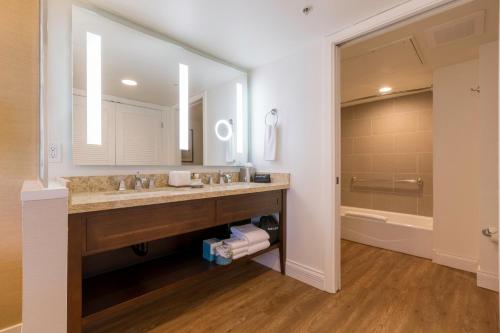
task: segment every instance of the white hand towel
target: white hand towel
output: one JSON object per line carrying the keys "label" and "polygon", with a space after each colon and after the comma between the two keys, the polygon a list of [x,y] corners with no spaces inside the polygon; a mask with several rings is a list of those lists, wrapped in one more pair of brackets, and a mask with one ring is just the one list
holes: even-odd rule
{"label": "white hand towel", "polygon": [[228,163],[232,163],[235,161],[234,152],[234,135],[232,135],[230,139],[226,141],[225,142],[225,162]]}
{"label": "white hand towel", "polygon": [[277,133],[276,126],[271,125],[267,125],[265,131],[264,153],[264,160],[268,161],[272,161],[276,160],[276,147],[277,143],[276,141]]}
{"label": "white hand towel", "polygon": [[252,224],[245,224],[247,225],[237,226],[231,227],[231,232],[239,238],[243,238],[247,240],[249,245],[251,245],[259,243],[269,239],[269,234],[265,231],[257,227]]}
{"label": "white hand towel", "polygon": [[248,251],[248,255],[258,252],[267,248],[270,247],[270,243],[267,239],[266,241],[262,242],[252,245],[249,246]]}
{"label": "white hand towel", "polygon": [[243,248],[248,246],[248,242],[246,239],[242,238],[231,237],[231,238],[223,240],[224,244],[230,246],[233,251],[237,249]]}

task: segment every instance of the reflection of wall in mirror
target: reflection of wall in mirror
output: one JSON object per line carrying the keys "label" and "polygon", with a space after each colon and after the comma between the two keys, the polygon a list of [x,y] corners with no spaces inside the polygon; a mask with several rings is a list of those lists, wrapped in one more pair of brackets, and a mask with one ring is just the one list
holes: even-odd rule
{"label": "reflection of wall in mirror", "polygon": [[182,164],[199,165],[203,165],[203,99],[200,99],[190,104],[189,113],[189,127],[192,132],[192,136],[190,144],[190,151],[183,152]]}
{"label": "reflection of wall in mirror", "polygon": [[[235,148],[233,148],[235,160],[235,163],[226,163],[226,148],[227,142],[223,142],[218,139],[215,133],[215,124],[220,120],[228,120],[232,119],[233,123],[233,130],[236,130],[236,83],[243,83],[243,92],[246,92],[247,87],[246,74],[240,77],[213,88],[207,90],[206,94],[207,98],[206,103],[206,113],[205,128],[207,129],[205,133],[205,144],[204,159],[205,165],[211,166],[230,165],[240,165],[247,162],[247,129],[246,93],[244,93],[244,114],[243,118],[244,124],[243,128],[245,132],[243,136],[244,140],[244,154],[236,154]],[[230,141],[235,142],[235,140]]]}

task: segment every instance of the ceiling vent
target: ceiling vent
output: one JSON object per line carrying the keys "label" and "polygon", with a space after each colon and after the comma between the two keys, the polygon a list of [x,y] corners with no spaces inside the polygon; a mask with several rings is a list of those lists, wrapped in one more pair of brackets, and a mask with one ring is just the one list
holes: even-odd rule
{"label": "ceiling vent", "polygon": [[438,47],[458,41],[469,37],[482,35],[484,32],[485,11],[479,11],[467,16],[459,18],[449,22],[433,27],[426,31],[429,46],[433,48]]}

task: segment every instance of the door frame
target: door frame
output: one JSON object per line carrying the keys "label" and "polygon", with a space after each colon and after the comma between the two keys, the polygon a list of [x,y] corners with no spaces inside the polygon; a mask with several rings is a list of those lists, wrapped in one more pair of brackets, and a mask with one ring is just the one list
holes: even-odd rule
{"label": "door frame", "polygon": [[323,66],[325,74],[323,78],[323,109],[325,141],[327,145],[324,150],[326,154],[324,165],[331,171],[325,180],[327,187],[324,198],[333,199],[324,206],[330,208],[328,215],[330,221],[326,246],[325,265],[325,290],[331,293],[337,292],[341,287],[341,234],[340,211],[340,97],[340,47],[349,42],[367,36],[372,37],[400,27],[412,22],[474,1],[475,0],[410,0],[402,4],[391,8],[379,14],[357,23],[340,31],[325,36],[323,43]]}

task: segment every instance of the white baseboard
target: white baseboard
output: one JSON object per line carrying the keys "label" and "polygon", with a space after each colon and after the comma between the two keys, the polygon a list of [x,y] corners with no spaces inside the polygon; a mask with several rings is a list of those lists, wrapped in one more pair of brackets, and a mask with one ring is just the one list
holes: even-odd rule
{"label": "white baseboard", "polygon": [[498,275],[493,274],[486,272],[484,272],[479,269],[477,272],[477,286],[480,287],[499,292],[499,282]]}
{"label": "white baseboard", "polygon": [[22,331],[22,324],[19,324],[6,328],[0,330],[0,333],[21,333]]}
{"label": "white baseboard", "polygon": [[[291,260],[286,260],[286,275],[300,281],[319,289],[325,290],[325,280],[324,273],[320,271],[305,265],[296,262]],[[268,267],[278,272],[280,272],[279,250],[275,250],[264,254],[258,257],[253,259],[256,262],[263,265]]]}
{"label": "white baseboard", "polygon": [[280,268],[279,253],[278,249],[271,251],[253,259],[253,261],[270,268],[278,272],[280,272]]}
{"label": "white baseboard", "polygon": [[446,253],[441,252],[434,250],[432,261],[435,263],[450,267],[475,273],[477,272],[478,265],[477,260],[469,258],[462,257]]}
{"label": "white baseboard", "polygon": [[299,263],[288,259],[286,262],[286,275],[312,286],[321,290],[325,290],[325,278],[324,273],[318,270],[308,266]]}

